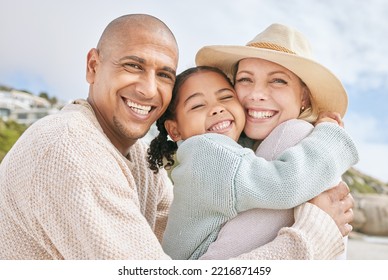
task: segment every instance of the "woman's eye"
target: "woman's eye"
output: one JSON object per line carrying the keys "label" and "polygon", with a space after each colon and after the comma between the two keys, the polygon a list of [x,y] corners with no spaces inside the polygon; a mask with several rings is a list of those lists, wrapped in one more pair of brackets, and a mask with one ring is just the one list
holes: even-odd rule
{"label": "woman's eye", "polygon": [[246,82],[250,82],[251,80],[251,79],[244,77],[241,78],[235,80],[237,81],[235,82],[239,83]]}
{"label": "woman's eye", "polygon": [[272,83],[284,84],[288,84],[287,83],[285,80],[278,78],[274,79],[273,78]]}

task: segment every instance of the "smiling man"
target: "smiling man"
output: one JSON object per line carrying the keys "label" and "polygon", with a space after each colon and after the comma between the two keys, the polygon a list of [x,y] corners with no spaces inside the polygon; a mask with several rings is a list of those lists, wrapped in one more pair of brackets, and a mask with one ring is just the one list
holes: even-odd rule
{"label": "smiling man", "polygon": [[170,101],[178,62],[178,49],[176,41],[170,29],[160,20],[148,15],[135,14],[123,16],[112,21],[103,32],[96,48],[91,49],[87,56],[86,78],[90,86],[87,100],[78,100],[64,107],[60,113],[43,118],[30,127],[14,146],[2,163],[0,181],[0,259],[145,259],[168,258],[158,243],[164,230],[169,206],[172,198],[172,185],[165,171],[157,175],[150,170],[146,161],[147,146],[141,141],[136,141],[147,133],[151,126],[165,110]]}
{"label": "smiling man", "polygon": [[178,57],[178,48],[174,37],[170,31],[157,20],[138,16],[129,21],[126,17],[117,20],[110,24],[103,33],[96,49],[89,50],[87,61],[87,79],[90,85],[88,101],[95,112],[98,120],[108,137],[121,153],[125,154],[131,145],[146,134],[150,127],[165,110],[171,99],[171,94],[175,79]]}

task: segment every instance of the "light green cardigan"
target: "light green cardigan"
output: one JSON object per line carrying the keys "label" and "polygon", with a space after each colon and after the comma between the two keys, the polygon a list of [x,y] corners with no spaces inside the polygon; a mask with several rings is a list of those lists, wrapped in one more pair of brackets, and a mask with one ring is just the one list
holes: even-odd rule
{"label": "light green cardigan", "polygon": [[252,150],[242,147],[231,139],[223,135],[215,134],[206,134],[192,137],[182,142],[179,146],[177,157],[179,164],[172,172],[172,177],[174,185],[174,199],[171,206],[167,225],[162,244],[164,251],[174,259],[196,259],[206,252],[209,245],[215,240],[222,225],[239,213],[252,208],[283,209],[292,208],[312,198],[330,186],[337,184],[336,180],[350,167],[358,161],[358,155],[355,145],[343,128],[331,123],[323,123],[316,126],[311,134],[297,145],[285,151],[274,161],[267,161],[256,156]]}

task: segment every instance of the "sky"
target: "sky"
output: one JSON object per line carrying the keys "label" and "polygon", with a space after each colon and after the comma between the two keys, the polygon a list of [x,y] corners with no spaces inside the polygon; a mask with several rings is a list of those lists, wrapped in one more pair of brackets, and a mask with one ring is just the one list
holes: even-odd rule
{"label": "sky", "polygon": [[292,26],[306,35],[312,46],[315,59],[335,73],[345,86],[349,99],[349,107],[344,119],[345,127],[356,143],[360,156],[360,161],[354,168],[383,181],[388,182],[388,101],[388,62],[386,55],[388,48],[388,0],[325,0],[292,0],[284,1],[262,0],[200,0],[190,1],[168,0],[105,0],[60,0],[0,0],[1,13],[0,20],[0,84],[37,94],[45,92],[64,101],[80,98],[86,98],[88,89],[85,77],[87,51],[95,46],[105,26],[116,17],[130,13],[146,13],[158,17],[168,25],[176,36],[180,50],[179,72],[194,65],[195,54],[204,45],[244,45],[271,24],[276,22]]}

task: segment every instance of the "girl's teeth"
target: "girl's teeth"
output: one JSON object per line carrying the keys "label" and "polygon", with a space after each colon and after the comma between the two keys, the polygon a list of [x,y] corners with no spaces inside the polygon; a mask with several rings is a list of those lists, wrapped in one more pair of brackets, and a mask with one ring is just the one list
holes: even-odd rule
{"label": "girl's teeth", "polygon": [[211,131],[217,131],[227,128],[229,125],[230,127],[231,121],[224,121],[222,122],[217,124],[209,129]]}

